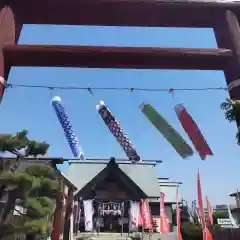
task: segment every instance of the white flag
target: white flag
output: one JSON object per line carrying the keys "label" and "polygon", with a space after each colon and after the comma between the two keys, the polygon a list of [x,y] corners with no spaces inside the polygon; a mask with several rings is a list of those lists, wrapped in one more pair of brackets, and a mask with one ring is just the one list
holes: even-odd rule
{"label": "white flag", "polygon": [[139,222],[140,205],[140,202],[135,202],[131,201],[130,204],[130,216],[129,227],[130,231],[136,231],[138,230]]}
{"label": "white flag", "polygon": [[85,225],[85,231],[92,231],[93,229],[93,211],[92,200],[85,200],[84,202],[83,200],[84,209]]}

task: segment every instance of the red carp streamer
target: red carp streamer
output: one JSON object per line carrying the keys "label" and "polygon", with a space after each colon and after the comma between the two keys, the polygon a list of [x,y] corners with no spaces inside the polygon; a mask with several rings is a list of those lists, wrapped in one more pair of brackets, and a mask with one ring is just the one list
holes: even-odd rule
{"label": "red carp streamer", "polygon": [[202,134],[196,123],[192,118],[191,115],[190,115],[182,104],[179,104],[174,107],[174,108],[180,122],[183,128],[188,135],[199,155],[202,160],[205,160],[208,155],[213,155],[213,154],[210,148]]}

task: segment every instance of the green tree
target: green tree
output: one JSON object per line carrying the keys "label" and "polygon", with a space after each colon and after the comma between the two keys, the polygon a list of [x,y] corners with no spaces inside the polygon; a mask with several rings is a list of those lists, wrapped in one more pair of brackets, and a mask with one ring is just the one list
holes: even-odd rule
{"label": "green tree", "polygon": [[185,240],[193,240],[191,239],[198,240],[202,240],[203,238],[202,233],[202,229],[200,225],[198,224],[193,224],[189,222],[185,222],[181,224],[181,230],[182,238]]}
{"label": "green tree", "polygon": [[187,206],[182,204],[180,207],[180,218],[181,222],[191,222],[190,220],[190,216],[188,211],[188,207]]}
{"label": "green tree", "polygon": [[217,224],[217,219],[224,219],[229,218],[228,211],[216,211],[218,212],[214,212],[213,215],[213,220],[214,224]]}
{"label": "green tree", "polygon": [[238,129],[237,132],[236,136],[237,140],[237,144],[240,145],[240,100],[235,100],[227,99],[226,101],[221,104],[221,109],[224,111],[225,117],[229,122],[231,122],[235,121],[237,124]]}
{"label": "green tree", "polygon": [[[191,215],[190,210],[188,206],[188,205],[187,201],[186,201],[182,199],[179,203],[180,215],[180,219],[181,223],[197,224],[195,223],[197,223],[197,219],[193,218],[195,217]],[[174,208],[172,217],[173,225],[177,225],[176,214],[176,208],[175,210]]]}
{"label": "green tree", "polygon": [[180,218],[181,222],[190,222],[190,223],[194,221],[192,220],[194,220],[190,214],[190,212],[187,201],[186,201],[183,199],[182,198],[179,204],[180,212]]}
{"label": "green tree", "polygon": [[[60,186],[55,169],[49,165],[45,165],[39,161],[39,164],[31,164],[23,171],[16,171],[21,163],[21,159],[30,156],[36,157],[39,155],[45,155],[49,146],[46,142],[40,142],[29,140],[27,136],[28,132],[24,130],[15,135],[7,134],[0,134],[0,152],[10,152],[16,156],[16,161],[9,169],[3,170],[0,174],[0,185],[2,186],[2,190],[0,193],[0,197],[7,196],[8,199],[3,207],[2,212],[0,210],[0,239],[4,239],[6,236],[18,233],[27,234],[27,239],[35,239],[36,235],[45,238],[50,235],[51,229],[51,224],[47,221],[46,217],[52,214],[56,197],[59,192],[59,188]],[[6,218],[15,208],[16,198],[25,211],[22,213],[22,223],[14,224],[5,223]]]}

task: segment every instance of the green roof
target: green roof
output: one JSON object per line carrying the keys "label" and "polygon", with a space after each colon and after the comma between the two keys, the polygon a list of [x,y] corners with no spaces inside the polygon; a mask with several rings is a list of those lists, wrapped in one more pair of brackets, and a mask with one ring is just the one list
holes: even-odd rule
{"label": "green roof", "polygon": [[[156,164],[155,162],[132,164],[131,162],[121,161],[116,161],[119,167],[149,198],[154,198],[159,197],[160,193],[157,176],[156,169]],[[72,160],[74,161],[69,161],[69,167],[66,174],[71,181],[77,186],[78,190],[80,190],[88,183],[106,167],[109,161],[109,160],[98,161],[90,160],[81,161],[77,160]]]}

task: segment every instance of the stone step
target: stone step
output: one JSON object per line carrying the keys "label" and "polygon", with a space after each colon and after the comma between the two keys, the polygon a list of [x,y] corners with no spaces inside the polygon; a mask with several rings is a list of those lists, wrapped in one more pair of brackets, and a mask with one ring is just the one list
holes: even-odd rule
{"label": "stone step", "polygon": [[126,240],[128,237],[128,233],[123,233],[121,236],[121,233],[90,233],[79,233],[76,237],[77,240],[88,240],[92,239],[101,240]]}
{"label": "stone step", "polygon": [[[128,233],[123,233],[122,237],[120,233],[98,233],[100,234],[94,233],[79,233],[75,239],[78,240],[129,240],[133,239],[131,237],[132,234],[129,235]],[[165,240],[177,240],[177,238],[176,233],[175,233],[171,232],[173,233],[159,234],[161,233],[149,234],[144,234],[141,236],[141,240],[160,240],[158,239]],[[134,237],[134,234],[133,235]]]}

